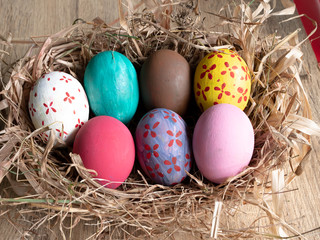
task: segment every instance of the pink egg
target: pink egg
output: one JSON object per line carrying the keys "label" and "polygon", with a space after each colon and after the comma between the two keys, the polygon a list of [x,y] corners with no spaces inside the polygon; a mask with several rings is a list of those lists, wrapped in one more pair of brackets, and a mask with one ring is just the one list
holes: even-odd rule
{"label": "pink egg", "polygon": [[253,154],[254,144],[254,133],[252,125],[249,119],[245,113],[237,107],[229,104],[221,104],[211,107],[202,114],[198,120],[195,127],[193,139],[193,150],[196,163],[203,176],[214,183],[222,183],[228,178],[236,175],[242,171],[249,163]]}
{"label": "pink egg", "polygon": [[103,185],[107,184],[106,187],[115,189],[125,181],[129,175],[133,167],[135,158],[135,150],[133,138],[127,127],[120,121],[112,117],[106,116],[99,116],[91,119],[81,128],[75,138],[73,149],[73,152],[78,154],[81,156],[83,163],[86,168],[95,170],[98,174],[97,178],[107,180],[105,181],[98,181]]}

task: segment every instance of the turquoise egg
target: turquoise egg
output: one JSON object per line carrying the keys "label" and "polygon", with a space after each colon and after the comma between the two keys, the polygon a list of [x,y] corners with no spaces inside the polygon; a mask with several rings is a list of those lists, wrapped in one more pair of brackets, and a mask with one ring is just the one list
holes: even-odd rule
{"label": "turquoise egg", "polygon": [[121,121],[126,124],[131,120],[137,109],[139,98],[139,91],[136,71],[133,65],[127,57],[120,53],[113,51],[106,51],[98,54],[91,59],[86,68],[84,78],[84,85],[91,109],[96,116],[105,115],[113,117]]}

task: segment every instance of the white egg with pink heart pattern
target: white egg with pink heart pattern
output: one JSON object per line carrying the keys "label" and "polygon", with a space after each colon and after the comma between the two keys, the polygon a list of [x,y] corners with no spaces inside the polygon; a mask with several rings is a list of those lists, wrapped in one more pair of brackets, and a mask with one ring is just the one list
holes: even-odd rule
{"label": "white egg with pink heart pattern", "polygon": [[[76,133],[87,120],[88,122],[89,114],[89,106],[86,94],[80,82],[69,74],[62,72],[55,71],[46,74],[41,77],[32,88],[30,94],[28,107],[30,116],[33,124],[36,129],[40,128],[44,126],[49,126],[58,138],[60,138],[67,143],[71,143],[74,139]],[[47,131],[42,134],[43,139],[47,142],[51,131]]]}

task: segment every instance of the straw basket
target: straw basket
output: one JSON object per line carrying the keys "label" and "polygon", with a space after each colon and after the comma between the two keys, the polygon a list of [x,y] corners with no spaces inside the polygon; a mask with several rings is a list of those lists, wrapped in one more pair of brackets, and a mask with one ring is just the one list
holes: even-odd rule
{"label": "straw basket", "polygon": [[[241,237],[245,238],[283,236],[297,233],[281,219],[282,195],[269,193],[279,193],[302,171],[300,166],[311,150],[310,135],[319,135],[319,127],[312,121],[309,103],[299,75],[302,63],[301,42],[297,41],[297,31],[283,38],[270,34],[262,35],[261,28],[270,16],[293,14],[292,7],[276,13],[268,1],[245,3],[240,1],[236,4],[227,5],[219,11],[203,13],[198,1],[167,1],[162,5],[150,5],[150,1],[143,10],[127,9],[129,14],[124,14],[124,6],[120,5],[120,26],[108,25],[98,18],[91,22],[78,20],[70,27],[50,36],[40,47],[33,45],[24,57],[17,62],[11,72],[7,84],[3,86],[1,106],[5,127],[0,136],[0,162],[1,166],[0,181],[8,179],[15,193],[1,195],[1,203],[9,207],[19,205],[20,214],[33,212],[32,230],[55,218],[64,238],[65,220],[72,218],[71,229],[81,221],[95,225],[97,229],[92,238],[102,237],[106,233],[112,238],[154,238],[167,237],[176,234],[192,234],[193,238],[219,237],[228,239]],[[41,141],[40,134],[48,130],[48,126],[35,130],[28,114],[27,103],[31,87],[42,74],[55,70],[67,72],[82,81],[86,64],[97,53],[108,50],[120,51],[130,59],[138,71],[147,57],[157,49],[171,49],[183,55],[193,70],[201,58],[211,51],[226,47],[236,50],[248,64],[252,79],[252,92],[245,112],[249,117],[255,130],[255,148],[251,164],[243,172],[220,185],[216,185],[204,179],[194,164],[187,181],[171,187],[153,184],[135,167],[126,182],[116,190],[105,188],[92,180],[89,170],[83,167],[80,157],[71,153],[69,146],[53,147],[54,138],[46,144]],[[261,231],[257,228],[234,228],[231,232],[228,227],[237,221],[235,215],[244,204],[257,208],[262,216],[268,216],[271,228]],[[214,14],[217,20],[209,30],[203,26],[203,19],[206,14]],[[129,125],[130,130],[134,131],[143,108]],[[198,115],[191,115],[186,117],[192,130]]]}

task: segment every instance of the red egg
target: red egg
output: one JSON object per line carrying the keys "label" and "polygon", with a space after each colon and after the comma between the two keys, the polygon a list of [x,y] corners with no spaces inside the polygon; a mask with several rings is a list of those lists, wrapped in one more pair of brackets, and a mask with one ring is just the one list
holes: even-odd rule
{"label": "red egg", "polygon": [[[88,169],[92,169],[97,172],[100,184],[105,185],[105,187],[114,189],[121,185],[128,177],[133,167],[135,158],[135,150],[133,137],[127,127],[120,121],[112,117],[106,116],[99,116],[89,120],[79,131],[75,138],[73,149],[73,152],[79,154],[82,159],[84,166]],[[100,179],[106,179],[104,181]]]}

